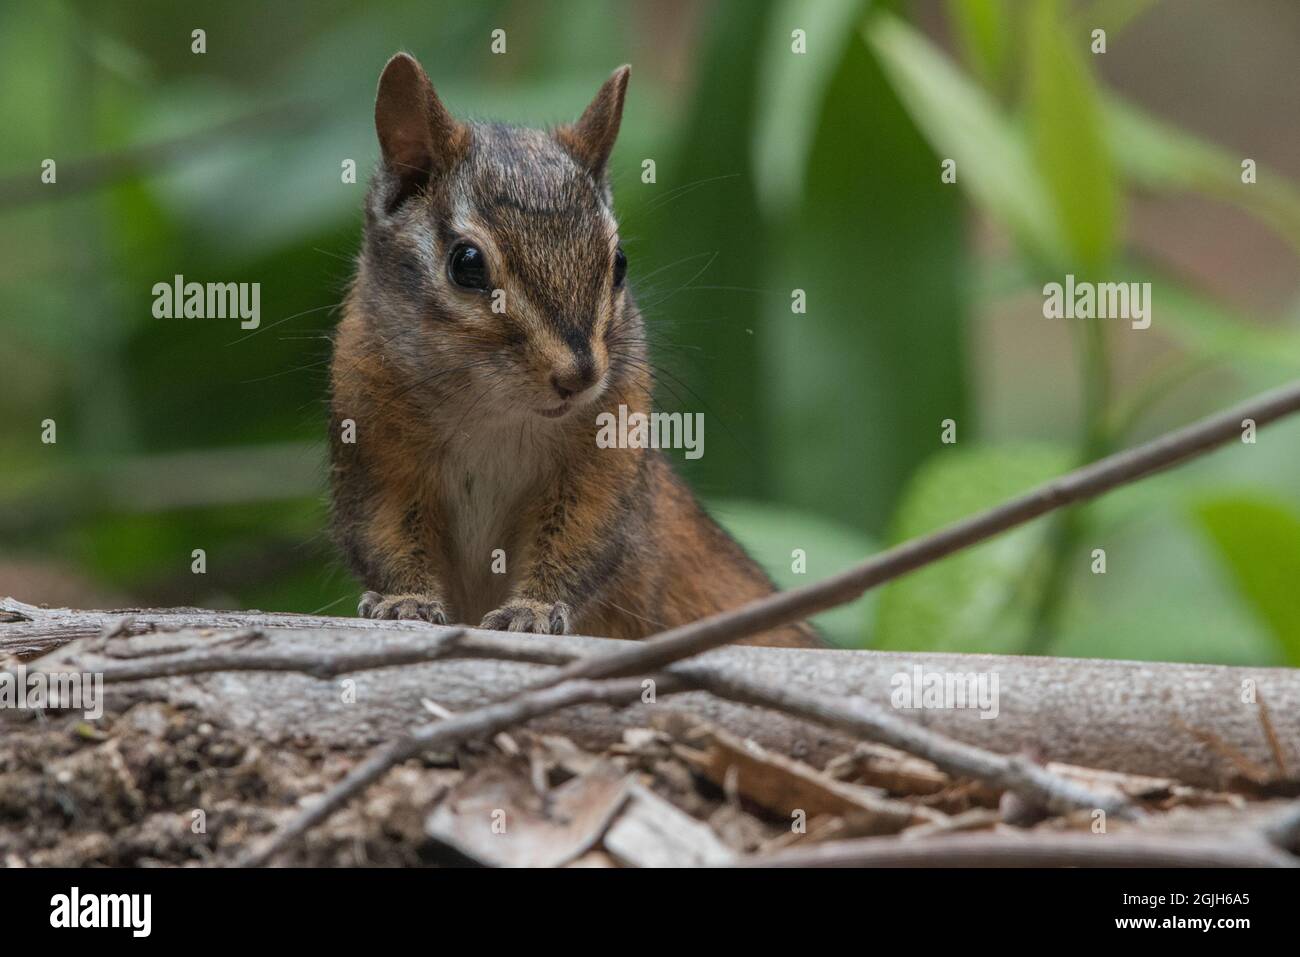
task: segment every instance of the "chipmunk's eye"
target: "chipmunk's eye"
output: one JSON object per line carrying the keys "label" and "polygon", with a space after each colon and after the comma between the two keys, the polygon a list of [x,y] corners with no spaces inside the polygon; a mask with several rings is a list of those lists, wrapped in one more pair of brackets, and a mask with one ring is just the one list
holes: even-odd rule
{"label": "chipmunk's eye", "polygon": [[486,292],[489,286],[486,258],[480,248],[461,242],[453,248],[449,260],[449,274],[453,282],[462,287]]}
{"label": "chipmunk's eye", "polygon": [[615,251],[614,260],[613,285],[616,289],[621,288],[624,282],[628,265],[625,253],[620,245]]}

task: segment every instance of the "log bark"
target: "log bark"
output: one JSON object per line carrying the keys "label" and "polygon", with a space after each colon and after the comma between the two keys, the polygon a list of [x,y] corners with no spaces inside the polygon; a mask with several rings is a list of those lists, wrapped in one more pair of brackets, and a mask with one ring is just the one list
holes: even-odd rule
{"label": "log bark", "polygon": [[[1291,768],[1300,764],[1300,670],[1011,656],[794,649],[730,646],[697,657],[771,685],[794,685],[819,694],[855,696],[960,741],[1003,753],[1132,773],[1175,778],[1199,786],[1224,788],[1248,766],[1276,770],[1275,753],[1262,723],[1259,701],[1267,703],[1275,736]],[[212,721],[254,731],[269,741],[309,738],[330,746],[353,748],[391,741],[428,719],[424,698],[458,712],[501,699],[544,677],[548,667],[526,662],[467,659],[403,665],[324,679],[287,671],[215,673],[108,685],[113,696],[162,699],[200,709]],[[91,670],[212,645],[250,627],[264,633],[278,653],[321,649],[360,655],[382,644],[439,631],[421,623],[193,609],[96,611],[39,608],[6,598],[0,606],[0,655],[39,656],[29,668]],[[618,739],[625,728],[648,726],[653,707],[682,709],[773,749],[818,764],[852,747],[847,738],[799,719],[693,692],[613,711],[604,705],[580,705],[535,721],[535,727],[568,736],[581,745],[599,749]],[[919,665],[927,672],[997,674],[1000,713],[988,720],[972,710],[893,711],[890,700],[894,677]],[[468,636],[508,641],[541,654],[558,651],[586,656],[618,645],[610,639],[513,635],[468,630]],[[346,680],[356,699],[344,694]]]}

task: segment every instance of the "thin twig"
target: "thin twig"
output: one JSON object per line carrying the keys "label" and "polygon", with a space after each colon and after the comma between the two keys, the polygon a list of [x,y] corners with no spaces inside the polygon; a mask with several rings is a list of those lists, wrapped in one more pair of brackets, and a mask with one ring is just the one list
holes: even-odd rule
{"label": "thin twig", "polygon": [[[450,718],[426,726],[374,753],[338,783],[310,803],[305,809],[258,846],[244,853],[236,862],[236,866],[259,866],[371,785],[397,764],[431,749],[442,748],[473,738],[485,737],[530,720],[576,704],[594,702],[620,706],[640,698],[644,692],[643,681],[634,678],[614,681],[573,681],[557,687],[526,692],[514,698],[457,714]],[[656,683],[656,694],[666,694],[678,689],[671,679],[662,679]]]}
{"label": "thin twig", "polygon": [[[725,669],[699,663],[671,666],[667,672],[719,697],[784,713],[901,749],[923,758],[950,774],[978,779],[1000,789],[1009,790],[1051,810],[1099,809],[1125,817],[1137,816],[1136,808],[1121,795],[1097,792],[1026,760],[965,744],[852,699],[821,698],[795,687],[773,688]],[[152,659],[147,658],[95,669],[105,684],[221,672],[251,671],[296,672],[323,679],[354,672],[443,660],[473,658],[562,666],[576,659],[574,654],[514,635],[472,634],[463,628],[446,629],[426,640],[404,641],[359,652],[336,652],[326,648],[231,651],[222,646],[195,649]]]}
{"label": "thin twig", "polygon": [[1208,837],[1187,834],[1121,833],[1104,834],[1040,831],[1018,834],[965,833],[910,839],[900,837],[850,839],[743,858],[735,864],[746,867],[1019,867],[1075,866],[1080,867],[1298,867],[1300,861],[1264,841],[1255,831],[1243,830],[1238,836]]}
{"label": "thin twig", "polygon": [[928,535],[907,541],[843,572],[823,580],[752,601],[747,605],[665,631],[643,642],[602,655],[586,658],[547,676],[546,686],[572,679],[610,677],[657,670],[672,662],[815,614],[859,598],[866,590],[915,570],[1066,505],[1086,501],[1115,488],[1160,471],[1241,437],[1243,420],[1251,419],[1258,428],[1300,410],[1300,383],[1293,383],[1189,426],[1067,473],[1003,504]]}
{"label": "thin twig", "polygon": [[[430,637],[392,643],[357,652],[338,652],[325,649],[295,649],[276,651],[210,649],[196,648],[165,657],[148,658],[94,668],[105,684],[221,672],[251,671],[266,672],[296,672],[327,680],[342,674],[450,659],[482,659],[505,660],[546,665],[559,665],[573,660],[574,656],[538,643],[523,643],[489,633],[470,636],[465,628],[444,629]],[[68,663],[59,661],[58,667],[63,668]]]}
{"label": "thin twig", "polygon": [[1274,727],[1268,707],[1262,695],[1258,697],[1259,717],[1262,728],[1276,767],[1276,780],[1285,780],[1289,774],[1285,752]]}
{"label": "thin twig", "polygon": [[[1122,795],[1099,793],[1021,758],[1002,755],[954,740],[872,709],[854,700],[824,701],[792,688],[774,689],[708,664],[676,665],[652,676],[604,681],[576,680],[541,689],[472,710],[428,726],[394,744],[379,749],[341,781],[271,836],[264,845],[240,859],[239,865],[254,866],[262,864],[379,779],[394,766],[426,750],[494,733],[573,704],[594,701],[621,703],[641,695],[645,680],[653,680],[658,695],[697,687],[724,698],[779,711],[913,752],[952,774],[976,778],[1054,810],[1101,809],[1120,818],[1136,818],[1140,811]],[[515,657],[507,639],[499,646]],[[270,655],[260,659],[269,664]]]}
{"label": "thin twig", "polygon": [[[775,689],[724,669],[697,663],[671,666],[667,672],[719,697],[789,714],[904,750],[923,758],[950,774],[974,778],[1020,795],[1051,810],[1099,809],[1125,817],[1137,816],[1136,808],[1121,795],[1099,793],[1025,760],[965,744],[853,700],[820,698],[794,687]],[[276,651],[231,651],[221,646],[98,668],[105,683],[112,683],[230,671],[294,671],[325,679],[351,672],[456,658],[482,658],[559,665],[572,661],[576,655],[512,635],[469,635],[464,628],[448,629],[427,640],[406,641],[360,652],[338,652],[323,648]]]}
{"label": "thin twig", "polygon": [[674,666],[670,671],[719,697],[788,714],[850,733],[858,737],[892,746],[925,759],[951,775],[974,778],[1019,795],[1050,810],[1062,813],[1079,809],[1098,810],[1129,820],[1140,816],[1140,810],[1122,794],[1098,792],[1019,756],[1001,754],[960,742],[866,705],[862,700],[849,698],[835,699],[821,698],[788,685],[776,688],[730,672],[698,664]]}

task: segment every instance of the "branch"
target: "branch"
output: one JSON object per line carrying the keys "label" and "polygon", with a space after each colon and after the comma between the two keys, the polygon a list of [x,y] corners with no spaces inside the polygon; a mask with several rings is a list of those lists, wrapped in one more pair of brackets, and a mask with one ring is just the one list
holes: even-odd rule
{"label": "branch", "polygon": [[955,776],[972,778],[1014,793],[1056,812],[1099,809],[1125,819],[1134,819],[1141,813],[1123,794],[1102,794],[1019,756],[1009,756],[968,745],[868,706],[860,699],[833,699],[818,697],[792,686],[771,687],[721,669],[698,665],[676,666],[669,671],[723,698],[789,714],[847,732],[859,738],[895,747],[927,760],[940,769]]}
{"label": "branch", "polygon": [[[809,720],[875,742],[888,744],[924,758],[948,773],[980,780],[1053,810],[1101,809],[1121,817],[1137,817],[1137,809],[1121,795],[1097,792],[1027,761],[966,744],[871,707],[859,699],[820,699],[808,692],[792,688],[779,689],[721,665],[696,664],[666,669],[671,681],[708,691],[720,697]],[[430,640],[407,641],[357,652],[324,648],[273,650],[230,650],[229,645],[266,639],[260,631],[244,631],[193,650],[94,668],[106,684],[150,679],[238,671],[293,671],[324,680],[345,673],[456,658],[482,658],[559,665],[573,660],[576,655],[510,634],[468,636],[464,628],[444,629]],[[410,756],[393,749],[388,756],[394,764]],[[654,675],[657,685],[664,675]]]}
{"label": "branch", "polygon": [[[739,646],[650,676],[664,694],[703,688],[720,698],[772,710],[776,714],[749,719],[751,727],[770,729],[781,715],[809,720],[917,754],[956,776],[978,779],[1052,809],[1102,808],[1119,817],[1137,817],[1137,810],[1120,793],[1093,789],[1024,759],[967,744],[844,693],[888,687],[888,668],[900,669],[898,657],[870,652],[804,651]],[[225,671],[295,672],[322,679],[350,671],[407,666],[383,676],[392,684],[371,686],[364,699],[388,696],[393,686],[405,684],[440,698],[445,687],[464,687],[466,681],[445,674],[455,657],[501,658],[508,662],[562,664],[593,648],[619,648],[618,642],[425,627],[424,634],[399,634],[376,646],[373,628],[326,633],[282,630],[273,650],[246,647],[271,636],[259,630],[244,630],[228,636],[192,633],[132,635],[128,619],[103,636],[90,639],[34,664],[42,671],[89,671],[104,674],[109,682],[188,678]],[[423,751],[486,735],[586,702],[630,703],[642,692],[641,678],[606,681],[579,680],[519,693],[507,700],[482,704],[445,721],[435,722],[379,750],[273,834],[265,845],[247,852],[243,863],[262,863],[380,779],[391,767]],[[1269,681],[1270,669],[1254,671],[1196,666],[1077,662],[954,655],[961,670],[1028,665],[1057,702],[1074,700],[1056,667],[1068,665],[1095,699],[1109,699],[1108,682],[1088,674],[1089,667],[1133,670],[1108,678],[1139,700],[1165,701],[1185,697],[1182,692],[1149,693],[1133,674],[1155,670],[1187,674],[1189,687],[1220,700],[1225,683],[1210,677],[1226,671],[1227,687],[1239,686],[1238,670],[1266,683],[1269,697],[1282,703],[1287,714],[1299,688]],[[292,726],[320,731],[310,709],[338,697],[278,688],[268,695],[267,685],[221,682],[215,705],[229,720],[241,698],[292,702]],[[1019,748],[1041,755],[1041,748],[1014,738],[1015,723],[993,742],[1000,751]],[[781,685],[794,672],[832,692],[822,699],[807,690]],[[485,671],[468,682],[473,688],[507,691],[495,674]],[[1128,739],[1137,736],[1122,714],[1106,714]],[[1168,722],[1156,738],[1162,751],[1172,751]],[[163,694],[171,701],[184,701],[183,686],[171,684]],[[353,707],[349,722],[367,726],[370,714]],[[884,667],[854,676],[853,665],[863,661]],[[806,732],[793,731],[790,740],[801,744],[811,738]],[[397,720],[406,724],[410,706],[396,708]],[[1277,833],[1288,836],[1294,825],[1281,821]],[[1259,726],[1261,751],[1272,748]],[[1003,723],[1015,707],[1004,699]],[[1095,718],[1076,722],[1091,729],[1099,726]],[[1007,683],[1008,698],[1020,689],[1013,680]],[[268,730],[260,716],[251,722],[262,732]],[[572,719],[581,726],[593,724],[588,716]],[[445,662],[432,671],[422,666],[433,661]],[[716,717],[717,702],[703,710]],[[823,681],[829,670],[840,682]],[[848,745],[842,740],[833,745],[842,752]],[[724,713],[735,720],[744,710]],[[155,699],[159,688],[144,691]]]}
{"label": "branch", "polygon": [[121,635],[138,635],[187,629],[323,630],[341,628],[374,632],[391,632],[427,634],[432,626],[416,621],[380,620],[279,612],[245,611],[227,611],[196,608],[94,610],[45,608],[4,597],[0,602],[0,655],[11,654],[21,659],[48,652],[77,639],[92,638],[111,631]]}
{"label": "branch", "polygon": [[[295,672],[321,679],[357,672],[451,659],[478,659],[505,660],[547,665],[556,665],[572,661],[574,656],[554,649],[504,640],[490,633],[468,637],[466,628],[444,628],[431,639],[408,641],[360,651],[340,652],[323,649],[294,649],[286,651],[230,651],[219,648],[105,666],[97,671],[105,684],[204,674],[247,671],[270,672]],[[263,632],[239,632],[229,640],[244,641],[265,639]]]}
{"label": "branch", "polygon": [[323,821],[397,765],[429,749],[500,732],[531,719],[576,704],[597,701],[618,705],[642,696],[647,680],[653,681],[656,693],[672,693],[691,686],[702,687],[722,696],[803,717],[917,753],[952,773],[978,778],[1057,810],[1101,808],[1125,819],[1139,816],[1139,810],[1121,795],[1102,795],[1022,759],[1009,758],[953,741],[918,726],[909,726],[884,714],[873,714],[854,701],[843,705],[820,701],[802,692],[766,687],[714,667],[697,665],[689,669],[673,670],[636,679],[587,680],[576,679],[531,691],[437,722],[377,751],[255,849],[244,854],[238,862],[241,866],[261,866],[316,824]]}
{"label": "branch", "polygon": [[[305,732],[327,747],[353,748],[406,735],[423,697],[432,697],[456,711],[468,711],[524,690],[548,675],[525,661],[553,664],[626,648],[627,642],[577,636],[536,636],[467,630],[460,652],[394,669],[389,654],[424,658],[418,643],[436,641],[442,630],[423,623],[185,610],[120,613],[46,609],[0,598],[0,652],[67,645],[28,666],[48,671],[102,671],[141,679],[145,671],[115,671],[127,665],[157,671],[185,668],[190,677],[132,686],[120,695],[157,695],[273,741],[295,739]],[[892,715],[891,693],[897,677],[921,666],[926,672],[997,675],[1000,712],[995,720],[982,720],[971,710],[926,710],[926,729],[985,750],[1120,772],[1161,776],[1208,788],[1231,786],[1244,762],[1283,777],[1269,741],[1281,742],[1290,769],[1300,764],[1300,669],[982,655],[770,648],[739,645],[713,651],[699,661],[773,688],[797,676],[802,686],[830,699],[861,698],[867,706]],[[843,735],[820,732],[805,722],[690,691],[676,705],[773,750],[821,765],[850,747]],[[615,714],[586,709],[539,719],[539,726],[595,751],[616,743],[625,728],[647,726],[648,707],[640,704]],[[276,655],[288,670],[309,674],[330,659],[358,665],[369,657],[377,668],[357,701],[345,705],[333,688],[311,678],[263,670]],[[252,668],[240,681],[207,682],[200,666],[182,663],[208,647]],[[1273,735],[1266,734],[1259,705],[1241,701],[1240,687],[1249,680],[1270,708]],[[234,646],[228,636],[248,627],[265,633],[275,646]],[[491,642],[492,657],[515,660],[481,660],[473,650],[480,642]],[[103,641],[98,636],[115,630],[121,636]],[[910,725],[916,713],[896,715]],[[70,635],[90,636],[68,646]],[[6,616],[29,619],[5,624]]]}
{"label": "branch", "polygon": [[1258,834],[1244,830],[1236,836],[1211,837],[1182,833],[1122,833],[1100,834],[1038,830],[1022,834],[961,833],[925,838],[867,838],[830,842],[741,859],[738,866],[757,867],[1001,867],[1298,867],[1300,862],[1264,841]]}
{"label": "branch", "polygon": [[[752,602],[746,606],[667,631],[647,641],[588,656],[561,667],[531,689],[425,727],[378,751],[239,862],[245,864],[262,864],[290,842],[321,821],[400,762],[429,749],[492,733],[576,704],[599,701],[618,705],[634,701],[643,692],[640,680],[594,681],[590,679],[640,674],[652,677],[670,694],[689,684],[662,670],[675,662],[852,600],[869,589],[1060,507],[1086,500],[1221,445],[1238,436],[1245,418],[1262,426],[1300,409],[1300,384],[1295,384],[1130,450],[1106,458],[1047,483],[1005,504],[894,548],[826,580]],[[1136,812],[1124,799],[1101,798],[1026,761],[990,753],[899,722],[886,714],[872,714],[855,702],[828,702],[791,689],[780,690],[711,668],[675,669],[693,676],[694,682],[729,698],[787,712],[912,750],[956,773],[979,777],[1055,807],[1105,806],[1130,817]],[[434,644],[404,651],[411,664],[443,656],[464,634],[454,631]],[[366,667],[382,667],[373,654],[356,659]],[[1294,836],[1294,822],[1277,828],[1278,835]],[[129,666],[120,666],[117,674],[131,673]],[[200,662],[182,666],[203,670]]]}
{"label": "branch", "polygon": [[[309,804],[307,808],[255,848],[244,853],[236,862],[236,866],[261,866],[307,831],[324,820],[398,764],[425,751],[491,735],[545,714],[580,703],[599,702],[617,706],[640,698],[644,692],[642,682],[636,678],[610,681],[572,681],[560,686],[528,692],[512,699],[460,714],[426,726],[404,738],[377,751],[355,768],[341,781]],[[670,693],[673,689],[671,681],[663,681],[657,693]]]}
{"label": "branch", "polygon": [[1300,383],[1295,383],[1131,449],[1107,457],[1048,482],[1015,499],[925,536],[912,539],[827,579],[761,598],[741,607],[666,631],[641,643],[570,665],[546,679],[549,685],[576,678],[611,677],[659,669],[673,661],[801,619],[851,601],[868,590],[1064,506],[1082,502],[1216,448],[1241,436],[1242,420],[1252,419],[1258,428],[1300,410]]}

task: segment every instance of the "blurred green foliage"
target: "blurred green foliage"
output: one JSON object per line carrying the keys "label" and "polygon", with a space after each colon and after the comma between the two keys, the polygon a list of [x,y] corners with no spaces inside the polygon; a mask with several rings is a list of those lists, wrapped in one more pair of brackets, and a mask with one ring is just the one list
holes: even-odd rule
{"label": "blurred green foliage", "polygon": [[[1034,597],[1043,588],[1043,569],[1034,565],[1044,543],[1045,523],[1032,523],[923,569],[882,590],[876,624],[874,647],[901,649],[921,647],[938,651],[975,651],[1013,654],[1028,645]],[[897,512],[894,532],[897,539],[904,540],[936,530],[1003,501],[1068,470],[1072,460],[1068,447],[1000,445],[954,449],[951,454],[933,457],[917,472]]]}
{"label": "blurred green foliage", "polygon": [[[1294,375],[1300,360],[1300,312],[1263,323],[1201,293],[1196,280],[1143,261],[1126,232],[1134,192],[1192,192],[1236,205],[1300,249],[1300,190],[1268,170],[1243,190],[1236,154],[1155,119],[1105,86],[1086,47],[1090,23],[1106,23],[1112,44],[1149,5],[950,0],[914,19],[911,5],[849,0],[729,0],[655,8],[600,0],[226,3],[207,11],[152,1],[0,7],[0,111],[6,126],[0,169],[0,558],[53,561],[107,592],[149,603],[217,604],[348,613],[358,591],[324,536],[323,417],[329,337],[358,243],[363,180],[377,158],[370,112],[379,67],[398,48],[417,54],[453,111],[538,125],[575,117],[613,66],[630,61],[635,70],[612,175],[634,290],[649,320],[662,406],[706,412],[709,454],[679,466],[721,519],[786,588],[841,570],[883,544],[930,530],[1148,433],[1171,393],[1214,368],[1242,395]],[[847,645],[1300,664],[1300,616],[1290,586],[1300,568],[1300,429],[1283,424],[1256,447],[1222,454],[954,557],[817,619],[828,637]],[[1154,282],[1160,333],[1175,342],[1175,360],[1125,391],[1114,384],[1115,336],[1099,324],[1058,328],[1073,344],[1078,429],[1035,444],[982,429],[972,353],[982,312],[1028,293],[1031,324],[1042,285],[1065,275]],[[263,327],[250,334],[226,322],[163,322],[150,317],[151,286],[174,276],[262,283]],[[977,250],[974,219],[1006,232],[1008,244]],[[1210,409],[1185,393],[1174,422]],[[44,158],[58,159],[58,186],[39,183]],[[190,551],[207,549],[208,574],[190,575]],[[489,53],[489,32],[507,30],[507,55]],[[207,29],[207,54],[189,52],[194,27]],[[1108,574],[1090,573],[1095,547],[1108,550]],[[362,183],[341,182],[342,160],[355,159]],[[959,423],[956,447],[939,442],[945,419]],[[39,442],[42,420],[57,421],[58,444]],[[957,185],[940,180],[942,160],[956,160]],[[957,54],[935,40],[935,10]],[[656,182],[641,180],[642,159],[656,160]],[[794,29],[805,31],[807,54],[791,52]],[[805,292],[807,312],[792,311],[793,290]]]}

